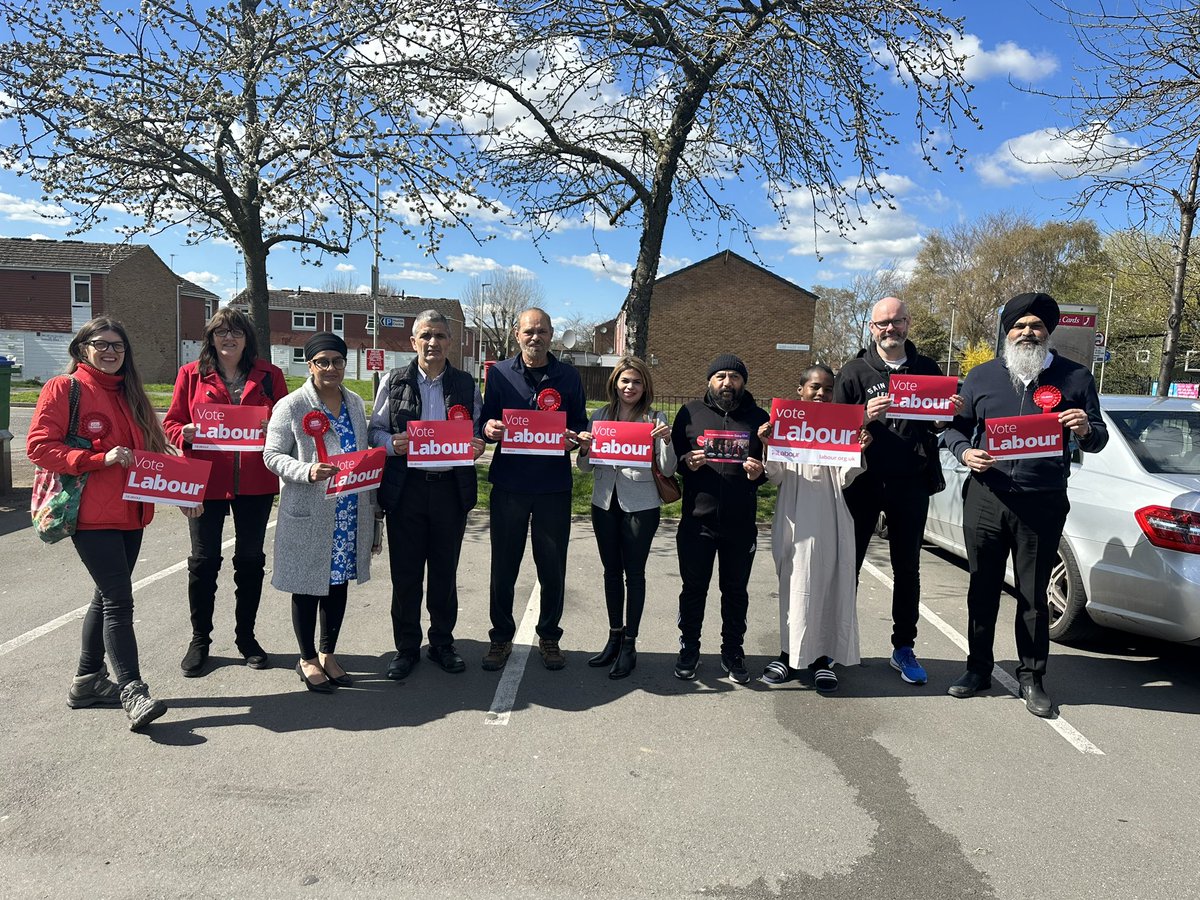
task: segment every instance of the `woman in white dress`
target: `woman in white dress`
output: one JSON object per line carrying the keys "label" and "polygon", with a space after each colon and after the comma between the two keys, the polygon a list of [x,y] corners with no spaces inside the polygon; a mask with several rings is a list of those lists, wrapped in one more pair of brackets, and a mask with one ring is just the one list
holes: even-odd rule
{"label": "woman in white dress", "polygon": [[[816,689],[823,692],[836,691],[838,683],[833,664],[854,665],[860,662],[856,600],[855,545],[854,524],[844,500],[843,489],[865,469],[765,461],[766,477],[779,488],[772,529],[772,550],[779,581],[781,654],[764,669],[763,680],[774,685],[799,677],[801,665],[807,665]],[[812,365],[803,373],[798,393],[802,401],[832,402],[835,375],[826,365]],[[766,443],[771,427],[769,423],[760,428],[759,437]],[[859,437],[864,447],[871,438],[864,428]]]}

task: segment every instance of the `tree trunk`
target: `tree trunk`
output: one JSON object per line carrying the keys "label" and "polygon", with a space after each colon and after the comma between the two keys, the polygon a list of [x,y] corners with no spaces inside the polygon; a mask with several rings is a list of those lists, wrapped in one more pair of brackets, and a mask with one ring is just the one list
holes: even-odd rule
{"label": "tree trunk", "polygon": [[1198,147],[1191,162],[1186,193],[1179,202],[1180,214],[1180,229],[1175,264],[1173,292],[1161,360],[1157,396],[1168,397],[1177,358],[1180,332],[1184,308],[1184,290],[1187,273],[1191,239],[1195,223],[1197,207],[1197,189],[1200,178],[1200,147]]}
{"label": "tree trunk", "polygon": [[645,214],[638,255],[632,276],[631,286],[625,302],[626,352],[643,360],[647,356],[651,302],[660,261],[662,244],[670,205],[670,189],[661,189],[655,193],[655,200]]}
{"label": "tree trunk", "polygon": [[259,356],[267,361],[271,361],[271,333],[269,317],[269,305],[267,267],[268,251],[264,248],[251,248],[243,247],[249,302],[249,314],[254,326],[259,349]]}

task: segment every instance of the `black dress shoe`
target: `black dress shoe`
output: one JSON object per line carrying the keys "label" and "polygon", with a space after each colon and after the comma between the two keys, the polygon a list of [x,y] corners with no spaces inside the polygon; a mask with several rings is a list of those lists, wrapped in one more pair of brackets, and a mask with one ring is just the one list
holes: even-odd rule
{"label": "black dress shoe", "polygon": [[319,682],[312,682],[304,672],[301,662],[297,662],[296,667],[296,671],[308,690],[313,692],[324,693],[333,693],[335,689],[333,684],[329,681]]}
{"label": "black dress shoe", "polygon": [[623,628],[610,631],[607,642],[599,653],[586,661],[588,666],[595,667],[611,666],[617,658],[620,650],[624,633]]}
{"label": "black dress shoe", "polygon": [[438,646],[430,645],[427,649],[427,657],[438,665],[445,671],[449,673],[460,673],[466,670],[465,662],[452,644]]}
{"label": "black dress shoe", "polygon": [[1025,703],[1027,710],[1038,717],[1049,718],[1053,715],[1053,705],[1051,700],[1041,684],[1035,682],[1020,685],[1020,697]]}
{"label": "black dress shoe", "polygon": [[991,687],[991,680],[987,676],[968,670],[948,688],[948,695],[961,699],[970,698],[980,691]]}
{"label": "black dress shoe", "polygon": [[419,657],[414,654],[406,653],[397,653],[389,663],[386,674],[386,677],[392,680],[401,681],[408,677],[419,660]]}
{"label": "black dress shoe", "polygon": [[636,648],[636,637],[624,637],[621,641],[618,655],[609,672],[608,677],[615,680],[627,677],[636,666],[637,653]]}
{"label": "black dress shoe", "polygon": [[181,667],[184,677],[192,678],[199,677],[204,674],[209,655],[210,640],[206,638],[193,637],[181,662]]}
{"label": "black dress shoe", "polygon": [[342,675],[336,676],[332,675],[329,671],[322,666],[322,671],[324,672],[330,683],[338,687],[350,687],[353,683],[353,678],[347,673],[343,671]]}

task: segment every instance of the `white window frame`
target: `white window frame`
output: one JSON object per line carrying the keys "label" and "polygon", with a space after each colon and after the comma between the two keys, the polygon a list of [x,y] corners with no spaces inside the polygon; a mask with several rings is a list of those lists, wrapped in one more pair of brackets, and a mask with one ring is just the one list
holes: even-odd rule
{"label": "white window frame", "polygon": [[[93,299],[92,290],[91,275],[87,273],[74,273],[72,276],[71,299],[72,306],[86,306],[90,308]],[[87,295],[86,301],[81,301],[78,299],[80,287],[86,287]]]}
{"label": "white window frame", "polygon": [[345,313],[331,313],[331,326],[330,331],[339,336],[344,338],[345,328]]}
{"label": "white window frame", "polygon": [[211,299],[205,299],[204,304],[204,308],[205,322],[210,321],[215,312],[214,307],[214,301]]}
{"label": "white window frame", "polygon": [[374,314],[366,314],[366,320],[365,329],[367,334],[375,335],[375,318]]}
{"label": "white window frame", "polygon": [[293,347],[291,358],[293,363],[298,364],[304,364],[306,361],[304,355],[304,347]]}
{"label": "white window frame", "polygon": [[292,329],[302,331],[317,331],[317,315],[315,311],[304,311],[292,310]]}

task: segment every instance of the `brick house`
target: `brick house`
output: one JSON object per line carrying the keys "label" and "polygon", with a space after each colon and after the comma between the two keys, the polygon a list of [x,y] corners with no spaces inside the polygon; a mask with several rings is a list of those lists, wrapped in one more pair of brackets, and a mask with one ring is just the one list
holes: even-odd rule
{"label": "brick house", "polygon": [[[727,250],[656,280],[649,324],[648,358],[652,368],[656,395],[695,398],[703,393],[706,366],[714,356],[728,351],[744,359],[750,375],[748,388],[762,406],[768,405],[771,397],[794,397],[801,370],[810,363],[816,295]],[[625,343],[624,311],[616,321],[614,346],[618,354]]]}
{"label": "brick house", "polygon": [[[406,364],[415,358],[410,340],[414,318],[420,312],[432,308],[442,312],[451,323],[452,339],[449,360],[457,368],[474,372],[476,335],[473,329],[465,327],[463,310],[457,299],[380,295],[376,301],[380,324],[376,343],[375,322],[376,305],[369,294],[271,289],[268,298],[272,361],[290,375],[307,375],[302,347],[315,332],[328,331],[339,335],[348,343],[347,378],[364,379],[371,377],[367,367],[366,350],[374,348],[383,349],[385,370]],[[231,304],[246,311],[250,303],[244,291]]]}
{"label": "brick house", "polygon": [[149,246],[0,237],[0,353],[18,361],[24,377],[43,381],[66,370],[70,338],[90,319],[104,314],[122,321],[134,345],[138,370],[146,382],[172,383],[181,364],[196,358],[205,323],[220,302],[217,295],[174,274]]}

